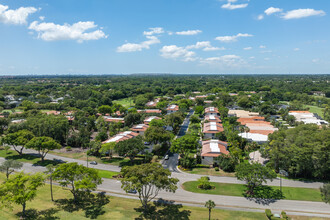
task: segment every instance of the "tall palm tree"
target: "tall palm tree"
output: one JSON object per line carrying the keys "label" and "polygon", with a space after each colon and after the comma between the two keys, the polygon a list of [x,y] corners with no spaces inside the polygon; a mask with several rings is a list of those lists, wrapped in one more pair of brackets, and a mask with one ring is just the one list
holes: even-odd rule
{"label": "tall palm tree", "polygon": [[211,211],[215,206],[215,205],[214,201],[210,200],[209,200],[205,203],[205,207],[209,209],[209,220],[211,219]]}
{"label": "tall palm tree", "polygon": [[53,192],[52,188],[53,190],[52,183],[52,179],[53,179],[52,177],[53,173],[55,170],[56,166],[55,166],[51,164],[50,164],[46,166],[47,170],[45,172],[48,176],[49,181],[50,179],[50,186],[51,196],[51,200],[54,201],[53,196]]}

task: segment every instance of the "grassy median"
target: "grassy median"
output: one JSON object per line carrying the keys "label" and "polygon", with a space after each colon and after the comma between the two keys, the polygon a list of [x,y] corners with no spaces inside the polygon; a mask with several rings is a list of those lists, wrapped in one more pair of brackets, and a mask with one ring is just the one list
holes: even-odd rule
{"label": "grassy median", "polygon": [[[209,190],[205,190],[198,188],[198,181],[191,181],[183,183],[183,188],[187,191],[198,193],[211,194],[217,195],[236,196],[244,197],[244,194],[247,189],[245,185],[241,184],[218,183],[214,182],[210,183],[216,188]],[[282,187],[282,191],[283,193],[284,199],[289,200],[298,200],[309,201],[322,202],[320,191],[319,189],[308,188],[292,187]],[[269,187],[274,190],[280,189],[280,187],[274,186]]]}

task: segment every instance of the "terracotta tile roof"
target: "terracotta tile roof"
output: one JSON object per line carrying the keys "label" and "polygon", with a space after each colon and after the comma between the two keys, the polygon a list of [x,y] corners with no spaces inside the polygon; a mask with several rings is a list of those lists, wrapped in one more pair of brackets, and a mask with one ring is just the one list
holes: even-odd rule
{"label": "terracotta tile roof", "polygon": [[166,110],[169,111],[178,111],[179,109],[180,108],[176,105],[169,105]]}
{"label": "terracotta tile roof", "polygon": [[310,113],[312,112],[306,111],[289,111],[289,113]]}
{"label": "terracotta tile roof", "polygon": [[50,111],[46,112],[47,115],[51,115],[51,114],[55,115],[59,115],[62,113],[58,111]]}
{"label": "terracotta tile roof", "polygon": [[206,141],[203,141],[202,144],[202,151],[201,156],[212,157],[217,157],[222,153],[228,155],[229,153],[228,149],[227,151],[228,145],[228,144],[229,143],[218,140],[210,140]]}
{"label": "terracotta tile roof", "polygon": [[106,143],[116,142],[117,143],[121,141],[133,138],[139,135],[139,134],[132,131],[124,131],[126,132],[122,132],[114,136],[103,142],[102,142],[103,144]]}
{"label": "terracotta tile roof", "polygon": [[214,107],[207,107],[209,108],[205,108],[205,112],[204,110],[205,114],[210,113],[214,113],[219,114],[218,108]]}
{"label": "terracotta tile roof", "polygon": [[224,131],[222,124],[215,122],[207,122],[209,123],[204,123],[203,129],[203,133],[218,133]]}
{"label": "terracotta tile roof", "polygon": [[155,116],[149,116],[151,117],[147,117],[144,121],[144,124],[148,124],[147,125],[154,119],[158,120],[162,118]]}
{"label": "terracotta tile roof", "polygon": [[116,118],[109,116],[103,116],[106,122],[119,122],[124,123],[124,118]]}
{"label": "terracotta tile roof", "polygon": [[[268,135],[274,133],[275,130],[250,130],[249,133],[255,133],[259,134]],[[244,136],[245,135],[241,136],[244,137]]]}
{"label": "terracotta tile roof", "polygon": [[144,110],[137,110],[138,113],[149,113],[147,114],[152,113],[161,114],[161,110],[157,109],[146,109]]}
{"label": "terracotta tile roof", "polygon": [[206,117],[205,115],[204,121],[215,122],[219,122],[220,124],[221,120],[219,116],[211,115],[207,115]]}
{"label": "terracotta tile roof", "polygon": [[139,124],[134,126],[130,129],[133,131],[146,131],[149,126],[145,124]]}

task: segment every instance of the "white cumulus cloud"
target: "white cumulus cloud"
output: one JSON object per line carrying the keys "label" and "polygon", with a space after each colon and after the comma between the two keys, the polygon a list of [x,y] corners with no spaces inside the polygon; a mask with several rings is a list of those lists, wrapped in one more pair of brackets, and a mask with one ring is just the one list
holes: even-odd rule
{"label": "white cumulus cloud", "polygon": [[156,34],[160,34],[164,33],[164,29],[161,27],[157,27],[153,28],[149,28],[149,31],[144,31],[143,34],[147,36],[153,35]]}
{"label": "white cumulus cloud", "polygon": [[169,59],[180,59],[186,62],[189,61],[196,61],[195,52],[189,50],[183,47],[179,47],[175,45],[169,45],[167,46],[163,46],[160,50],[162,58],[163,57]]}
{"label": "white cumulus cloud", "polygon": [[80,43],[84,41],[93,40],[97,40],[103,38],[107,38],[107,35],[100,29],[93,31],[87,32],[91,29],[97,28],[93,21],[81,22],[82,21],[72,24],[73,25],[68,24],[58,25],[60,24],[48,23],[44,22],[40,23],[37,21],[35,21],[30,24],[29,29],[37,32],[40,39],[47,41],[71,40],[75,40]]}
{"label": "white cumulus cloud", "polygon": [[264,19],[264,15],[263,14],[259,14],[261,15],[258,15],[257,20],[263,20]]}
{"label": "white cumulus cloud", "polygon": [[196,35],[200,33],[202,33],[202,31],[200,30],[186,30],[188,31],[184,31],[176,32],[177,35]]}
{"label": "white cumulus cloud", "polygon": [[222,5],[221,8],[225,9],[232,10],[238,9],[245,8],[248,6],[248,3],[240,4],[232,4],[233,1],[228,1],[228,3]]}
{"label": "white cumulus cloud", "polygon": [[307,8],[309,9],[298,9],[285,12],[282,16],[282,18],[286,20],[293,19],[298,19],[313,16],[323,16],[327,14],[322,10],[318,10],[312,9]]}
{"label": "white cumulus cloud", "polygon": [[149,49],[151,45],[155,44],[160,43],[160,40],[155,36],[146,36],[147,39],[149,39],[138,44],[136,43],[127,43],[122,45],[117,48],[117,52],[129,52],[142,51],[144,49]]}
{"label": "white cumulus cloud", "polygon": [[231,68],[236,67],[240,67],[246,63],[240,56],[234,55],[222,55],[224,56],[216,57],[211,57],[199,60],[202,64],[206,64],[217,65],[223,67],[229,67]]}
{"label": "white cumulus cloud", "polygon": [[284,11],[283,10],[283,9],[272,7],[271,7],[267,9],[263,12],[267,15],[270,15],[276,13]]}
{"label": "white cumulus cloud", "polygon": [[39,10],[33,7],[21,7],[17,9],[13,10],[11,9],[7,9],[10,7],[0,4],[0,22],[10,24],[20,25],[21,24],[25,24],[27,23],[27,19],[29,15],[34,13]]}
{"label": "white cumulus cloud", "polygon": [[242,49],[246,50],[251,50],[253,48],[251,47],[246,47]]}
{"label": "white cumulus cloud", "polygon": [[219,40],[219,41],[227,43],[237,41],[238,38],[243,37],[250,37],[254,36],[250,34],[245,34],[239,33],[239,34],[231,36],[219,36],[215,38],[215,40]]}

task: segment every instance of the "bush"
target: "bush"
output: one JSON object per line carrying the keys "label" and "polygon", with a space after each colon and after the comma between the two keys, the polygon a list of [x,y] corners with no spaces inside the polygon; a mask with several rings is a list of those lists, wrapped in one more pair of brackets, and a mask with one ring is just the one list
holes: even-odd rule
{"label": "bush", "polygon": [[72,150],[71,146],[67,146],[66,149],[66,151],[71,151]]}
{"label": "bush", "polygon": [[269,220],[272,220],[270,219],[274,216],[273,215],[270,209],[266,209],[265,212],[266,215]]}
{"label": "bush", "polygon": [[228,155],[221,154],[221,155],[217,157],[217,160],[221,169],[226,172],[233,172],[235,169],[236,163],[235,159]]}
{"label": "bush", "polygon": [[219,167],[215,167],[215,171],[219,171],[220,170]]}
{"label": "bush", "polygon": [[289,220],[290,219],[287,215],[285,211],[282,211],[281,213],[281,217],[282,219],[286,219]]}
{"label": "bush", "polygon": [[211,183],[209,181],[209,177],[205,176],[201,177],[199,180],[198,178],[199,185],[198,183],[198,188],[205,190],[208,190],[213,188],[213,184],[212,186]]}

